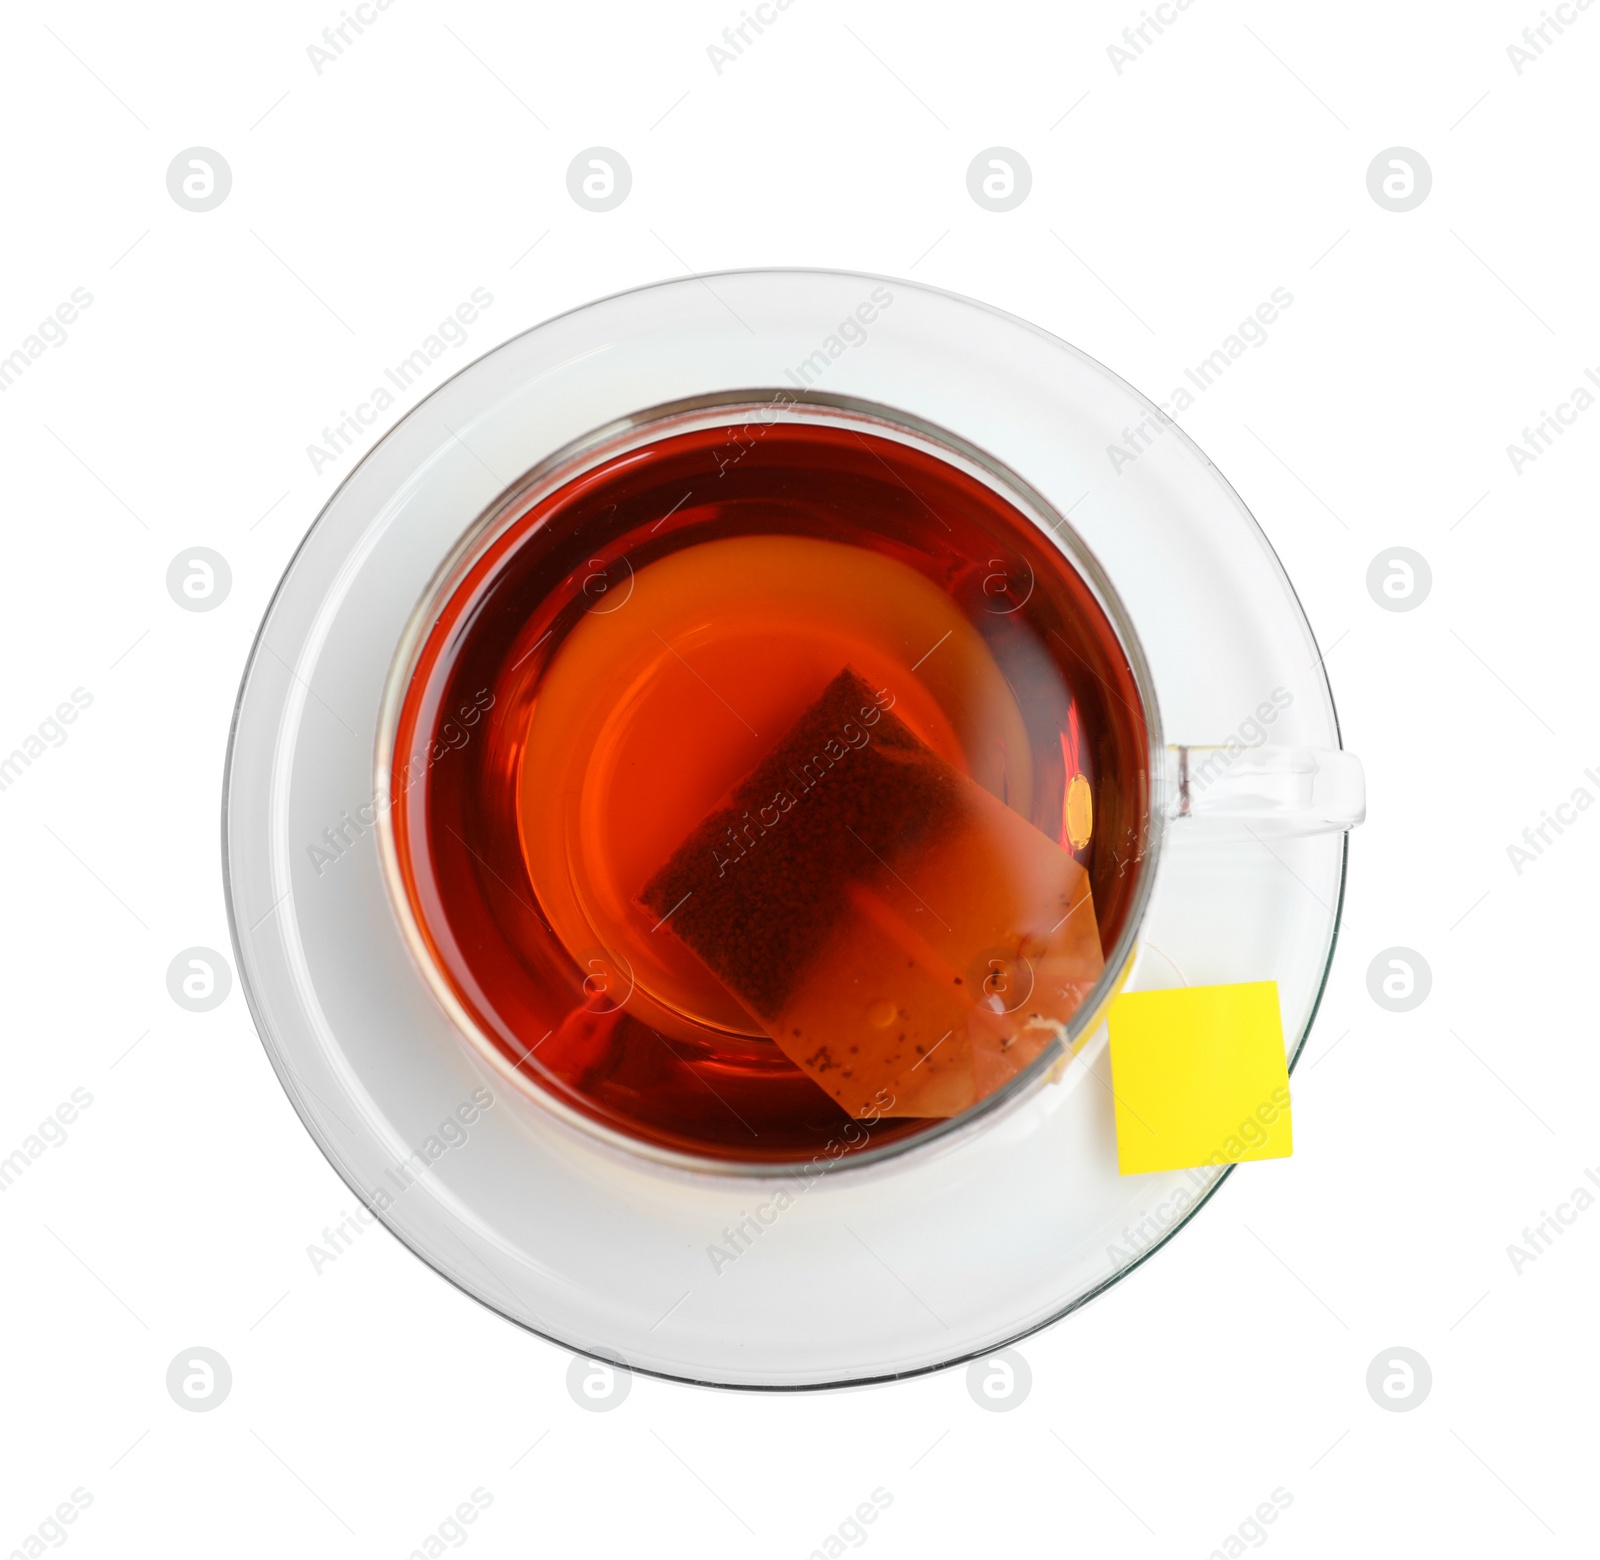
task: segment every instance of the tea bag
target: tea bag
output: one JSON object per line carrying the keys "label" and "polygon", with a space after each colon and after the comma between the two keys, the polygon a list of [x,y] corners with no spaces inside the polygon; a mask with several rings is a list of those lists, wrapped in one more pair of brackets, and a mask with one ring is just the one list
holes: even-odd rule
{"label": "tea bag", "polygon": [[892,712],[893,701],[847,668],[837,676],[721,807],[707,817],[645,886],[640,900],[717,975],[789,1057],[852,1116],[949,1117],[998,1089],[1057,1037],[1104,967],[1087,873],[1043,832],[941,759]]}

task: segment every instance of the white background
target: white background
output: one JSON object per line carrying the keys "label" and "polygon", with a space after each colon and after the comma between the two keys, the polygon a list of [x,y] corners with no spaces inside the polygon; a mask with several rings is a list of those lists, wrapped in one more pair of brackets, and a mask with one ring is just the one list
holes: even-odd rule
{"label": "white background", "polygon": [[[340,11],[328,5],[9,6],[1,23],[4,240],[0,356],[80,286],[94,303],[0,398],[0,467],[5,473],[0,754],[81,687],[94,702],[0,797],[6,995],[0,1157],[80,1087],[94,1102],[0,1197],[0,1555],[22,1546],[75,1487],[93,1498],[64,1536],[75,1555],[408,1555],[477,1487],[493,1502],[465,1534],[472,1554],[808,1555],[880,1486],[894,1501],[864,1536],[873,1554],[1211,1555],[1277,1488],[1293,1500],[1260,1536],[1275,1555],[1592,1553],[1599,1208],[1516,1272],[1506,1250],[1599,1167],[1592,945],[1600,814],[1579,820],[1518,874],[1506,847],[1600,769],[1593,681],[1598,407],[1518,475],[1505,447],[1600,367],[1593,170],[1600,7],[1581,13],[1519,76],[1506,56],[1537,4],[1294,7],[1198,0],[1118,74],[1107,55],[1139,4],[927,6],[798,0],[720,75],[706,54],[740,5],[545,7],[398,0],[318,75],[306,52]],[[639,1379],[615,1412],[585,1414],[566,1393],[567,1355],[480,1309],[377,1229],[317,1275],[305,1250],[352,1202],[278,1089],[239,995],[198,1016],[168,998],[166,966],[191,944],[228,948],[218,854],[220,776],[230,708],[254,629],[297,542],[365,445],[314,473],[306,449],[478,286],[495,302],[394,415],[498,341],[593,296],[686,271],[776,263],[907,275],[997,304],[1067,338],[1160,398],[1278,286],[1295,297],[1269,335],[1181,420],[1256,512],[1302,595],[1370,787],[1328,999],[1295,1078],[1295,1157],[1243,1168],[1170,1247],[1094,1304],[1023,1345],[1034,1386],[1011,1413],[982,1412],[959,1371],[846,1395],[738,1396]],[[183,1413],[165,1390],[167,1362],[194,1344],[221,1352],[235,1383],[215,1412]],[[616,147],[634,170],[630,198],[602,216],[568,197],[565,168],[590,145]],[[232,594],[212,613],[181,612],[164,587],[169,560],[200,544],[229,560]],[[1367,964],[1391,944],[1418,949],[1434,972],[1428,1000],[1394,1015],[1368,997]],[[1399,1344],[1430,1362],[1433,1391],[1412,1413],[1383,1412],[1365,1389],[1368,1362]],[[164,183],[172,157],[195,144],[222,152],[235,182],[215,211],[181,210]],[[1398,545],[1429,560],[1433,591],[1416,611],[1384,612],[1365,589],[1369,562]],[[1028,159],[1032,194],[1003,216],[968,197],[967,164],[995,144]],[[1368,163],[1399,144],[1432,165],[1429,199],[1400,215],[1368,196]]]}

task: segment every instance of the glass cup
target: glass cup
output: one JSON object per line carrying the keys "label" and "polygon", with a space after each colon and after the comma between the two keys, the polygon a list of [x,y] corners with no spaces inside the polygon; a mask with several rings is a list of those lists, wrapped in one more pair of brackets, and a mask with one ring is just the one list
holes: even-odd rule
{"label": "glass cup", "polygon": [[[414,407],[343,481],[290,563],[252,647],[230,737],[223,815],[224,881],[242,987],[273,1067],[311,1134],[360,1201],[435,1269],[488,1306],[575,1351],[639,1371],[733,1387],[788,1388],[867,1382],[939,1368],[992,1351],[1071,1311],[1145,1258],[1203,1205],[1227,1169],[1118,1176],[1102,1010],[1113,991],[1275,980],[1291,1066],[1314,1019],[1336,941],[1347,860],[1345,831],[1362,817],[1361,768],[1344,752],[1320,651],[1280,563],[1240,498],[1179,428],[1114,374],[1046,332],[970,300],[889,278],[777,269],[692,278],[626,292],[555,318],[491,351]],[[1002,496],[1086,586],[1133,681],[1144,752],[1127,914],[1063,1045],[961,1116],[865,1153],[834,1135],[805,1158],[745,1164],[640,1142],[514,1070],[430,955],[398,879],[391,771],[398,714],[426,624],[506,526],[552,483],[666,429],[747,416],[782,392],[781,417],[857,428],[921,452]]]}
{"label": "glass cup", "polygon": [[[571,892],[605,837],[650,800],[606,793],[591,752],[544,754],[522,735],[541,702],[540,675],[561,657],[564,636],[593,616],[621,625],[641,567],[631,548],[671,546],[658,529],[672,513],[726,512],[727,469],[779,444],[782,428],[831,429],[920,452],[997,495],[1048,556],[1028,558],[991,538],[982,610],[1025,621],[1052,568],[1068,570],[1062,622],[1084,637],[1070,646],[1053,630],[1073,679],[1102,712],[1093,816],[1103,845],[1091,874],[1105,967],[1069,1019],[1025,1068],[957,1114],[847,1135],[837,1174],[957,1133],[1054,1076],[1097,1029],[1134,960],[1167,829],[1278,838],[1350,828],[1362,819],[1360,763],[1342,750],[1265,745],[1279,710],[1269,697],[1246,719],[1257,741],[1164,746],[1157,693],[1134,625],[1113,584],[1066,517],[1015,472],[955,434],[888,407],[847,397],[779,388],[718,394],[644,410],[574,441],[510,487],[463,535],[411,615],[384,690],[373,794],[393,799],[376,817],[377,841],[393,907],[417,964],[445,1012],[511,1090],[615,1146],[686,1167],[773,1177],[793,1173],[845,1126],[844,1118],[805,1111],[816,1090],[774,1055],[772,1043],[733,1016],[696,1019],[660,991],[672,982],[659,937],[589,909],[594,900],[629,900],[628,892]],[[610,1050],[645,1050],[658,1094],[702,1123],[662,1122],[645,1108],[629,1113],[562,1077],[550,1062],[575,1020],[588,1063],[599,1053],[588,1032],[603,1024]],[[614,542],[559,504],[572,491],[601,514],[618,511],[598,473],[618,471],[637,488],[641,463],[702,433],[719,442],[694,449],[696,478],[666,477],[652,526]],[[534,880],[523,856],[531,823],[514,807],[518,767],[568,768],[539,791],[540,818],[568,799],[601,822],[554,864],[552,885]],[[530,545],[553,549],[568,611],[540,602],[526,626],[514,615],[510,577]],[[1020,788],[1038,826],[1061,829],[1061,805],[1034,776],[1009,773],[988,782]],[[429,807],[440,777],[472,766],[483,777],[430,826]],[[938,555],[950,525],[919,492],[917,523]],[[476,655],[465,682],[457,658],[486,620],[499,656]],[[1036,982],[1029,959],[1006,957],[1000,980],[1025,992]],[[961,759],[974,772],[993,733],[973,720]],[[758,538],[780,527],[763,502],[752,525]],[[600,681],[583,691],[598,706],[619,695]],[[548,531],[576,531],[566,557]],[[893,670],[913,682],[912,648]],[[663,1078],[661,1066],[681,1068],[694,1082]],[[740,717],[719,697],[711,718]],[[805,1128],[784,1132],[785,1109]],[[681,546],[702,545],[692,526]]]}

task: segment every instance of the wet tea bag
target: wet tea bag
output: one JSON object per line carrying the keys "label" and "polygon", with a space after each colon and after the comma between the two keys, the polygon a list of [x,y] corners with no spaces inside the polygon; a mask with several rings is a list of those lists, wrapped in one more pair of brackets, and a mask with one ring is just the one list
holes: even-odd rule
{"label": "wet tea bag", "polygon": [[1040,830],[936,755],[891,711],[893,700],[847,668],[838,675],[721,807],[708,816],[646,885],[640,900],[718,976],[779,1046],[852,1116],[950,1116],[999,1088],[1055,1039],[1101,973],[1103,960],[1087,874],[1079,863]]}

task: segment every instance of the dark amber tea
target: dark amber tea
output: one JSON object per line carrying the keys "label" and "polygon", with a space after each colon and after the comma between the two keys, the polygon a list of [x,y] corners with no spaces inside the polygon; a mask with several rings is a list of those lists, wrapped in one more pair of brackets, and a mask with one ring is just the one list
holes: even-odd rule
{"label": "dark amber tea", "polygon": [[409,911],[452,998],[507,1070],[596,1123],[657,1148],[752,1165],[836,1156],[905,1139],[988,1098],[1063,1039],[1129,915],[1146,828],[1148,738],[1132,669],[1102,606],[1045,529],[977,468],[881,421],[800,402],[709,413],[598,461],[515,511],[435,609],[404,692],[392,762],[394,840]]}

